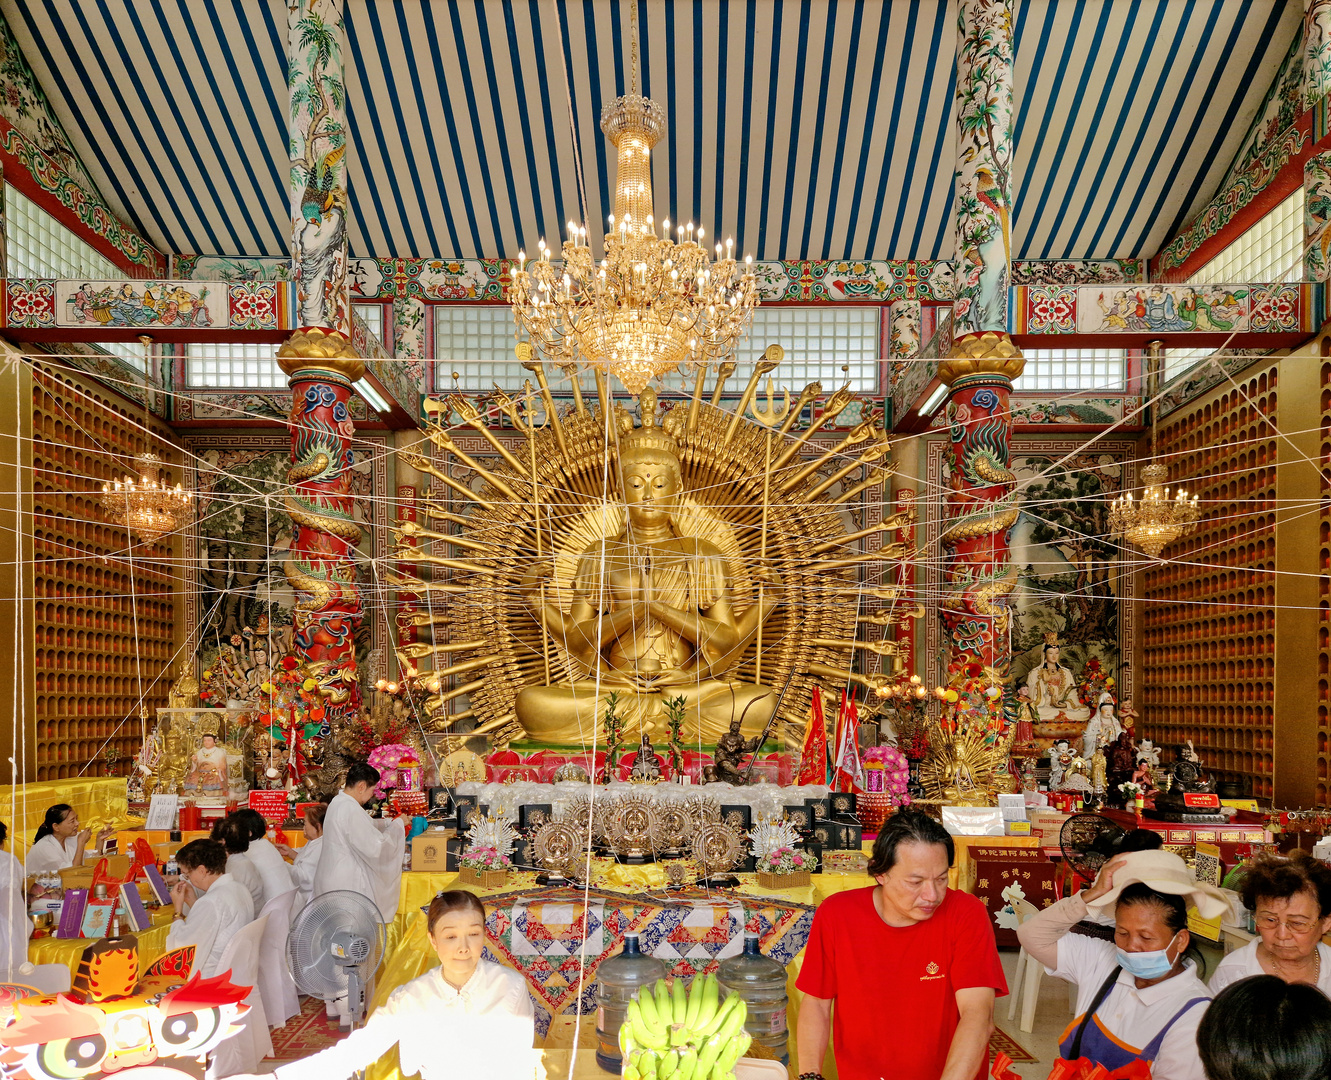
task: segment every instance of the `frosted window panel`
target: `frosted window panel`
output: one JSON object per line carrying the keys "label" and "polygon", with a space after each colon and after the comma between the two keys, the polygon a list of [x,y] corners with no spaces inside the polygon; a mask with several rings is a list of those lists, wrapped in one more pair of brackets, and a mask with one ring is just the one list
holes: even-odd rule
{"label": "frosted window panel", "polygon": [[[880,308],[822,305],[815,307],[782,307],[758,308],[748,337],[736,351],[737,371],[728,386],[738,394],[769,344],[781,344],[787,356],[773,377],[787,387],[800,388],[809,382],[821,381],[829,393],[849,381],[854,392],[877,393],[879,385]],[[518,338],[510,306],[437,304],[433,306],[436,390],[443,393],[455,386],[460,390],[485,391],[497,383],[508,392],[518,391],[530,374],[519,365],[513,351]],[[548,373],[553,391],[567,390],[568,378],[553,370]],[[580,385],[589,390],[595,385],[589,372],[579,374]],[[677,378],[667,376],[663,383],[672,389],[681,385]]]}
{"label": "frosted window panel", "polygon": [[[5,184],[5,197],[7,273],[12,278],[87,278],[97,280],[114,280],[124,276],[124,272],[109,259],[79,237],[74,232],[9,184]],[[142,367],[141,353],[136,366]]]}
{"label": "frosted window panel", "polygon": [[1197,347],[1193,348],[1168,348],[1164,349],[1163,380],[1168,381],[1186,372],[1202,360],[1214,354],[1217,350],[1213,347]]}
{"label": "frosted window panel", "polygon": [[1215,284],[1230,283],[1296,281],[1302,279],[1302,259],[1304,235],[1304,191],[1300,187],[1202,267],[1189,279],[1190,283]]}
{"label": "frosted window panel", "polygon": [[353,312],[367,327],[382,344],[386,344],[384,336],[384,305],[377,303],[352,303]]}
{"label": "frosted window panel", "polygon": [[1127,350],[1119,348],[1099,348],[1095,349],[1024,349],[1025,363],[1023,374],[1013,382],[1014,390],[1025,392],[1079,392],[1099,390],[1112,392],[1123,388],[1126,377]]}
{"label": "frosted window panel", "polygon": [[880,384],[881,308],[832,304],[807,307],[779,306],[757,308],[748,336],[736,351],[737,370],[728,387],[740,391],[769,344],[780,344],[786,356],[771,377],[794,390],[818,380],[829,393],[848,382],[855,393],[878,393]]}
{"label": "frosted window panel", "polygon": [[185,357],[186,385],[191,388],[230,388],[251,389],[286,388],[286,377],[275,360],[277,346],[270,344],[234,344],[193,343],[186,345]]}

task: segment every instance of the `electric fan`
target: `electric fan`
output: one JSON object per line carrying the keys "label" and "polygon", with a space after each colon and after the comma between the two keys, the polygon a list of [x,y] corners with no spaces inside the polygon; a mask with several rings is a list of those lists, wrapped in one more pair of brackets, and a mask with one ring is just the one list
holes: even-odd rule
{"label": "electric fan", "polygon": [[365,1014],[365,986],[376,970],[384,953],[386,931],[375,903],[359,893],[348,891],[333,891],[313,898],[293,923],[287,939],[287,952],[290,970],[297,986],[304,994],[330,1001],[347,997],[347,1016],[353,1028],[360,1024]]}
{"label": "electric fan", "polygon": [[1107,818],[1095,813],[1076,813],[1064,822],[1060,831],[1060,846],[1066,864],[1087,882],[1093,882],[1103,864],[1118,853],[1118,845],[1126,833],[1124,829]]}

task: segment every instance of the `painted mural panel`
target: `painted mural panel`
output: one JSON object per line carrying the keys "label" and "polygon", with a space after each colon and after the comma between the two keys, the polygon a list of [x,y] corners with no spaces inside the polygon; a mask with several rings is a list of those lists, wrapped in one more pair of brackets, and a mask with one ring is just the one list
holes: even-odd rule
{"label": "painted mural panel", "polygon": [[1247,285],[1207,285],[1201,286],[1156,284],[1102,291],[1078,289],[1075,315],[1077,332],[1103,334],[1108,333],[1243,332],[1248,330],[1250,289]]}
{"label": "painted mural panel", "polygon": [[[196,628],[200,659],[205,666],[215,662],[220,652],[226,654],[224,661],[250,671],[260,660],[254,650],[262,648],[271,662],[289,645],[295,597],[282,568],[292,539],[292,523],[283,506],[291,453],[289,437],[278,433],[239,432],[225,435],[210,435],[186,444],[197,459],[198,515],[194,531],[194,566],[198,587],[188,602],[189,625]],[[358,661],[388,641],[387,611],[373,599],[384,594],[376,586],[372,562],[376,552],[382,549],[392,511],[385,436],[358,435],[350,479],[356,519],[364,524],[359,577],[367,613],[356,640]]]}
{"label": "painted mural panel", "polygon": [[[1017,478],[1019,516],[1009,535],[1010,557],[1019,581],[1010,599],[1012,610],[1012,677],[1020,684],[1039,661],[1045,633],[1056,633],[1063,648],[1061,662],[1077,676],[1092,657],[1115,678],[1125,696],[1132,695],[1132,672],[1121,663],[1129,654],[1135,622],[1132,600],[1133,578],[1122,573],[1107,527],[1108,502],[1135,479],[1136,442],[1107,439],[1088,451],[1079,438],[1015,437],[1009,466]],[[923,508],[926,589],[935,595],[940,585],[937,548],[942,497],[935,493]],[[936,683],[943,675],[941,658],[946,651],[939,620],[926,620],[923,668],[927,678]],[[927,457],[929,491],[947,491],[948,440],[930,439]]]}

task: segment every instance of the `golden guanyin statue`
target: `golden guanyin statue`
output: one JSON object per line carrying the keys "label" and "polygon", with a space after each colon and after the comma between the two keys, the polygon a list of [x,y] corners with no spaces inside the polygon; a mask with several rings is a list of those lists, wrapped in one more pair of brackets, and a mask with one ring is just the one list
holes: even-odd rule
{"label": "golden guanyin statue", "polygon": [[431,522],[398,521],[391,561],[413,567],[389,576],[389,585],[420,599],[396,618],[405,638],[396,648],[404,677],[425,689],[429,729],[558,746],[605,746],[604,725],[612,694],[625,741],[666,737],[669,712],[682,718],[681,742],[711,746],[739,719],[745,739],[767,734],[797,743],[803,732],[813,685],[881,687],[893,678],[896,646],[883,633],[910,603],[890,584],[905,546],[868,540],[912,522],[913,511],[880,517],[889,445],[878,415],[865,406],[848,429],[835,430],[836,419],[856,400],[846,389],[826,396],[816,382],[777,406],[770,380],[765,409],[755,399],[759,380],[777,366],[781,349],[771,346],[735,402],[720,403],[735,366],[722,364],[708,402],[702,390],[710,371],[699,369],[692,396],[658,415],[656,393],[647,387],[638,397],[639,423],[612,397],[606,375],[597,370],[597,401],[585,402],[575,379],[572,407],[557,408],[544,367],[518,349],[540,385],[515,399],[497,390],[488,403],[458,395],[425,401],[431,453],[403,453],[400,458],[436,481],[420,509]]}
{"label": "golden guanyin statue", "polygon": [[756,566],[751,572],[765,582],[764,596],[737,618],[733,609],[732,574],[725,554],[709,540],[681,533],[676,521],[683,484],[673,415],[662,425],[656,424],[656,393],[648,386],[638,397],[643,422],[636,430],[628,413],[618,413],[617,463],[626,526],[616,536],[595,541],[581,553],[572,585],[572,605],[567,613],[546,598],[554,569],[548,561],[535,564],[522,583],[539,623],[589,669],[589,677],[561,685],[531,686],[517,694],[517,722],[537,741],[578,742],[595,727],[607,693],[618,690],[627,729],[665,733],[666,698],[685,698],[684,740],[712,744],[742,715],[745,729],[763,731],[777,701],[775,690],[726,676],[781,600],[776,573]]}

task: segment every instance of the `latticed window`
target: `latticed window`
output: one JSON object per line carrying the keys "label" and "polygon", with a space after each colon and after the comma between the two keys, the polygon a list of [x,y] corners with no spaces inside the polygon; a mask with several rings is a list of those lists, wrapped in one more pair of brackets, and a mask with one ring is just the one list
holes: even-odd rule
{"label": "latticed window", "polygon": [[[4,188],[5,208],[7,275],[13,278],[84,278],[94,280],[114,280],[124,277],[124,271],[37,204],[7,183]],[[137,370],[145,370],[144,348],[133,342],[96,343],[93,347],[115,355]]]}
{"label": "latticed window", "polygon": [[1287,198],[1263,217],[1192,275],[1190,283],[1231,283],[1292,281],[1302,279],[1302,256],[1304,237],[1304,193],[1301,185]]}
{"label": "latticed window", "polygon": [[[812,381],[821,381],[828,392],[850,381],[852,391],[872,394],[879,390],[880,308],[830,304],[815,307],[775,306],[757,309],[749,335],[736,352],[737,369],[728,386],[738,393],[769,344],[781,344],[787,355],[774,377],[784,385],[796,389]],[[511,392],[518,390],[528,376],[514,356],[515,324],[509,305],[438,304],[434,306],[435,389],[489,390],[494,383]],[[555,374],[549,381],[558,392],[564,376]],[[585,389],[594,385],[586,372],[579,379]]]}
{"label": "latticed window", "polygon": [[252,389],[285,387],[288,381],[275,360],[277,346],[270,344],[237,344],[191,343],[186,346],[185,360],[186,384],[192,388],[237,388]]}
{"label": "latticed window", "polygon": [[1121,348],[1097,348],[1093,349],[1022,349],[1026,360],[1023,373],[1014,383],[1014,389],[1026,392],[1038,391],[1063,392],[1102,390],[1109,391],[1121,390],[1125,382],[1127,351]]}

